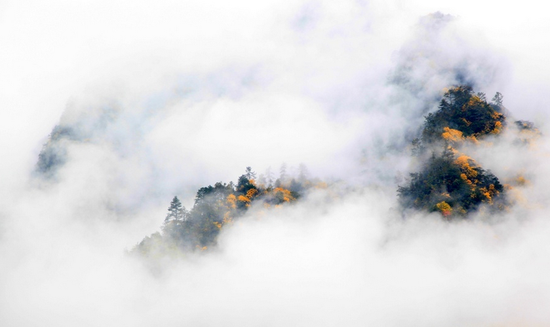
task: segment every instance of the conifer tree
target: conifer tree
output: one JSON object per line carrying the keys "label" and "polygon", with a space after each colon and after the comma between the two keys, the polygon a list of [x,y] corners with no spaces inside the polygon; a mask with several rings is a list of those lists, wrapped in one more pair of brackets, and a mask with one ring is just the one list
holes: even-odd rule
{"label": "conifer tree", "polygon": [[496,105],[500,107],[503,105],[503,96],[500,92],[496,92],[495,96],[493,97],[492,102]]}
{"label": "conifer tree", "polygon": [[284,183],[286,181],[287,177],[287,172],[286,174],[287,167],[286,163],[283,163],[280,168],[280,174],[279,179],[281,183]]}
{"label": "conifer tree", "polygon": [[175,196],[172,201],[169,208],[168,209],[168,213],[165,219],[165,222],[176,221],[182,221],[184,217],[184,213],[185,209],[183,208],[181,203],[179,199]]}
{"label": "conifer tree", "polygon": [[265,170],[266,182],[267,189],[271,190],[273,188],[274,178],[273,171],[272,173],[271,167],[268,167],[266,171]]}
{"label": "conifer tree", "polygon": [[249,180],[256,179],[256,174],[257,173],[253,172],[251,167],[246,167],[246,172],[245,174],[247,179]]}

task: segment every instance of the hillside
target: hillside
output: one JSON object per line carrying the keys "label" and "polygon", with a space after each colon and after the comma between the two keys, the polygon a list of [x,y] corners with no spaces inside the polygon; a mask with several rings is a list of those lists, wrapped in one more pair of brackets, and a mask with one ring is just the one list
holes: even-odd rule
{"label": "hillside", "polygon": [[494,211],[505,210],[509,204],[506,194],[507,185],[503,185],[497,176],[482,167],[466,153],[468,147],[475,147],[485,140],[493,137],[498,138],[506,128],[517,128],[520,133],[517,141],[521,143],[529,143],[532,136],[539,133],[531,122],[517,121],[513,124],[507,123],[507,117],[502,102],[503,97],[498,91],[490,104],[483,93],[475,93],[471,86],[457,86],[447,90],[440,102],[437,111],[427,115],[419,138],[413,139],[413,154],[420,163],[420,170],[411,174],[407,184],[398,188],[398,196],[403,209],[410,209],[440,212],[443,216],[448,218],[465,217],[484,206]]}
{"label": "hillside", "polygon": [[162,229],[162,233],[157,232],[143,239],[131,252],[147,256],[157,257],[169,254],[177,254],[187,251],[204,250],[216,245],[218,236],[221,230],[231,225],[243,216],[252,207],[258,207],[261,211],[276,209],[284,205],[290,204],[301,198],[310,188],[325,188],[326,184],[320,181],[306,178],[303,167],[301,175],[293,179],[287,175],[283,165],[279,178],[274,181],[268,172],[267,176],[261,175],[256,180],[256,173],[248,166],[246,172],[238,178],[237,184],[219,182],[212,186],[203,187],[198,190],[192,207],[189,211],[183,206],[177,196],[172,199]]}

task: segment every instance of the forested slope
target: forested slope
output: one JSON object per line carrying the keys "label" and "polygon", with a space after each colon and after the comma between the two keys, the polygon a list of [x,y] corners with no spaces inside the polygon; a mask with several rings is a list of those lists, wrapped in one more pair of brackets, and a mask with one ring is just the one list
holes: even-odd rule
{"label": "forested slope", "polygon": [[[503,96],[497,92],[492,101],[488,102],[483,93],[475,93],[470,86],[461,85],[448,89],[439,103],[438,110],[427,115],[419,137],[413,140],[412,154],[420,164],[420,170],[410,174],[409,182],[397,189],[401,206],[406,209],[437,211],[446,217],[464,217],[484,206],[492,210],[505,210],[509,204],[506,192],[511,186],[503,184],[496,175],[485,169],[466,153],[469,148],[478,146],[490,138],[498,138],[506,128],[517,128],[519,133],[516,142],[527,144],[539,133],[531,122],[516,121],[511,125],[507,120],[506,110],[502,103]],[[483,146],[490,146],[489,142]]]}
{"label": "forested slope", "polygon": [[267,210],[275,210],[284,205],[291,204],[304,196],[310,188],[326,188],[326,184],[316,179],[310,179],[303,173],[294,178],[287,175],[283,166],[280,177],[273,181],[271,176],[266,177],[262,175],[256,180],[256,173],[248,166],[246,172],[238,178],[238,184],[217,182],[214,186],[201,187],[196,194],[193,207],[188,211],[176,196],[172,199],[161,231],[143,239],[132,251],[147,256],[157,257],[169,254],[177,254],[187,251],[204,250],[216,245],[218,236],[222,229],[226,228],[245,215],[251,207],[257,207],[259,214]]}

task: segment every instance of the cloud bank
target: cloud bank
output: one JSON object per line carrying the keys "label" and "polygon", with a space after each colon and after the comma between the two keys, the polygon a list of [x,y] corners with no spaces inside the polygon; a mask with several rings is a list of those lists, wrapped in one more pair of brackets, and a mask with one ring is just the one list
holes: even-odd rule
{"label": "cloud bank", "polygon": [[[428,112],[435,110],[444,87],[466,81],[490,96],[498,90],[505,95],[505,105],[515,117],[533,120],[547,135],[543,93],[549,86],[541,76],[548,70],[544,56],[550,49],[536,41],[545,25],[537,12],[505,5],[471,11],[467,4],[441,8],[440,4],[422,2],[416,6],[395,2],[311,1],[287,3],[238,1],[229,6],[214,2],[93,2],[81,3],[5,2],[0,8],[1,75],[0,79],[2,179],[0,217],[0,320],[4,326],[227,325],[317,326],[412,325],[481,326],[548,325],[550,318],[546,311],[550,294],[546,211],[548,200],[544,190],[549,174],[545,165],[547,145],[542,138],[535,149],[518,149],[503,141],[478,154],[477,160],[500,176],[512,178],[521,170],[531,183],[522,189],[523,201],[501,216],[448,224],[435,215],[418,214],[403,221],[396,211],[396,177],[411,170],[409,146]],[[223,233],[217,250],[166,264],[161,274],[153,274],[142,262],[126,256],[124,252],[160,226],[170,199],[177,193],[189,207],[198,188],[219,181],[231,181],[249,165],[260,173],[269,167],[276,170],[283,162],[295,167],[304,162],[313,175],[343,185],[336,199],[320,190],[298,205],[273,212],[263,219],[245,219]],[[61,160],[47,179],[35,175],[37,158],[55,125],[68,128],[50,148]],[[439,10],[459,17],[432,13]]]}

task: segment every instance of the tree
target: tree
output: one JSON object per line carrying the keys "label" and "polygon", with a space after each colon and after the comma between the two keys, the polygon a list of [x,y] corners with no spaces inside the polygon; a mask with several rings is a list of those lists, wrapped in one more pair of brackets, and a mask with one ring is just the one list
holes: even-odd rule
{"label": "tree", "polygon": [[309,175],[309,172],[305,164],[301,163],[299,166],[299,177],[300,182],[303,182],[307,180]]}
{"label": "tree", "polygon": [[266,179],[264,174],[260,174],[258,178],[257,186],[260,188],[265,189],[267,188],[266,183]]}
{"label": "tree", "polygon": [[272,173],[271,167],[268,167],[266,171],[265,170],[266,181],[266,185],[268,190],[270,190],[273,188],[274,178],[273,171]]}
{"label": "tree", "polygon": [[250,189],[257,189],[257,188],[253,182],[252,183],[253,180],[248,179],[246,175],[241,175],[238,180],[237,188],[237,192],[241,193],[242,195],[246,195]]}
{"label": "tree", "polygon": [[169,208],[168,209],[168,213],[165,219],[165,222],[176,221],[183,221],[184,217],[185,208],[182,205],[179,199],[175,196],[172,201]]}
{"label": "tree", "polygon": [[[499,108],[502,103],[502,96],[498,91],[493,100],[494,104],[488,104],[483,93],[474,94],[470,86],[457,86],[448,90],[440,102],[439,110],[426,116],[421,138],[413,139],[413,155],[417,156],[419,160],[424,161],[423,167],[420,171],[410,174],[408,185],[398,187],[398,193],[401,204],[404,208],[413,208],[418,210],[439,211],[446,217],[465,217],[470,212],[477,210],[481,205],[485,204],[496,210],[504,207],[506,203],[503,186],[495,175],[476,164],[474,160],[458,151],[461,141],[470,137],[474,139],[486,135],[499,133],[506,118]],[[442,151],[434,151],[429,159],[421,154],[425,153],[427,149],[432,149],[443,146]]]}
{"label": "tree", "polygon": [[426,116],[420,140],[423,145],[427,146],[440,142],[442,134],[447,128],[461,132],[464,137],[479,137],[490,134],[498,134],[501,127],[505,122],[505,118],[499,107],[502,103],[502,96],[498,91],[493,100],[497,103],[490,105],[479,96],[474,94],[471,87],[467,86],[458,86],[450,89],[445,93],[439,105],[439,110]]}
{"label": "tree", "polygon": [[[262,214],[264,210],[272,206],[279,207],[284,204],[295,201],[311,184],[308,180],[304,182],[293,180],[288,183],[290,187],[283,187],[267,190],[259,185],[252,179],[255,175],[251,168],[247,166],[246,173],[240,176],[236,185],[232,181],[228,184],[220,182],[198,189],[193,207],[188,212],[176,196],[171,201],[166,218],[162,227],[162,233],[157,233],[147,237],[131,251],[145,255],[169,255],[175,250],[188,251],[203,250],[216,245],[218,236],[225,225],[230,225],[245,214],[254,201],[263,206],[262,211],[254,213]],[[271,182],[273,173],[269,169],[267,174]]]}
{"label": "tree", "polygon": [[476,94],[482,101],[486,102],[486,94],[482,92],[477,92],[477,94]]}
{"label": "tree", "polygon": [[304,187],[302,183],[298,181],[297,181],[293,178],[291,181],[289,189],[293,198],[298,199],[302,194],[304,190]]}
{"label": "tree", "polygon": [[256,179],[256,173],[252,171],[251,167],[246,167],[246,174],[245,172],[246,177],[248,180],[252,180]]}
{"label": "tree", "polygon": [[500,107],[503,105],[503,96],[500,92],[496,92],[495,96],[493,97],[492,102],[496,105]]}
{"label": "tree", "polygon": [[279,180],[283,183],[285,182],[287,178],[287,174],[286,173],[287,167],[286,163],[283,163],[280,168],[280,173]]}

